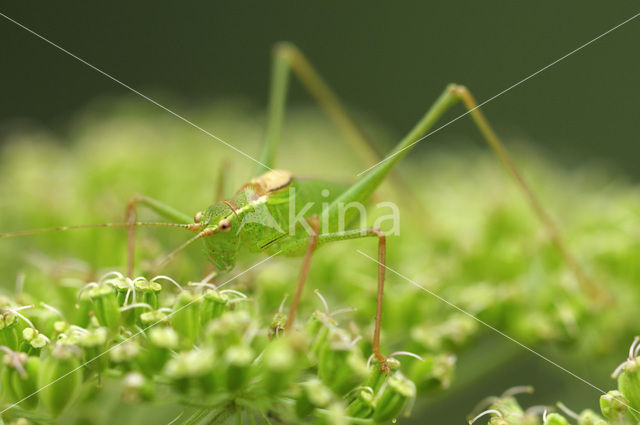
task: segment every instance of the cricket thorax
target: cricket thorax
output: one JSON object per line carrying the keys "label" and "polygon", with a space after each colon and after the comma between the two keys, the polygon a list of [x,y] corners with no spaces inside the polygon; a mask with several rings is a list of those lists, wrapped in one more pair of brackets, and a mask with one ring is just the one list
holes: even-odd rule
{"label": "cricket thorax", "polygon": [[207,208],[198,218],[203,227],[212,230],[211,234],[204,239],[206,250],[211,261],[219,270],[231,270],[235,264],[237,253],[241,245],[249,245],[249,249],[259,246],[264,237],[269,240],[283,232],[277,221],[267,207],[267,203],[271,197],[284,191],[292,183],[293,179],[291,172],[280,170],[273,170],[251,180],[243,186],[231,199],[218,202]]}

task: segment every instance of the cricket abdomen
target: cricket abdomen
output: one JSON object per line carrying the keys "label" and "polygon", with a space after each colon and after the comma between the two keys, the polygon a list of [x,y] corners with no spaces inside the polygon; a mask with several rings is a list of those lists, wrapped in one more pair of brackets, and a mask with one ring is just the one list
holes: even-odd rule
{"label": "cricket abdomen", "polygon": [[[261,176],[250,183],[252,189],[256,190],[256,185],[261,184],[264,191],[271,190],[266,193],[267,201],[261,206],[257,206],[245,222],[245,226],[250,226],[250,231],[243,232],[245,245],[252,251],[259,251],[270,252],[277,248],[281,242],[291,237],[300,237],[308,234],[302,224],[309,218],[315,215],[320,216],[324,208],[345,191],[348,185],[334,182],[294,177],[290,173],[287,181],[285,173],[275,175],[275,171]],[[303,253],[293,252],[283,252],[284,255],[299,255]]]}

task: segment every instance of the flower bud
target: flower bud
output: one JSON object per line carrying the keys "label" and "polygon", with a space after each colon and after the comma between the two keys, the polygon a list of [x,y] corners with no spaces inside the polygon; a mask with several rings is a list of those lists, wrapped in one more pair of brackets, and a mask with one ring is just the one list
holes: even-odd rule
{"label": "flower bud", "polygon": [[331,392],[321,381],[314,379],[309,381],[305,382],[300,385],[300,392],[296,400],[295,410],[297,416],[301,419],[306,417],[316,408],[324,408],[329,404],[333,397]]}
{"label": "flower bud", "polygon": [[[400,363],[397,359],[393,358],[388,358],[386,368],[380,367],[380,363],[374,361],[369,370],[369,376],[367,380],[366,386],[372,388],[376,393],[380,389],[389,376],[389,373],[399,369]],[[388,368],[389,372],[386,370],[384,370]]]}
{"label": "flower bud", "polygon": [[243,310],[237,310],[235,311],[228,311],[218,318],[211,321],[206,328],[206,337],[209,342],[221,350],[234,345],[243,345],[243,336],[252,323],[251,317],[247,311]]}
{"label": "flower bud", "polygon": [[272,341],[266,348],[260,361],[255,366],[256,372],[262,376],[262,384],[264,389],[268,394],[275,395],[279,394],[290,386],[299,374],[301,368],[300,359],[303,356],[301,346],[300,335],[289,333],[283,337]]}
{"label": "flower bud", "polygon": [[[20,378],[26,379],[28,375],[26,368],[28,357],[25,353],[6,350],[6,353],[3,357],[3,364],[4,366],[0,372],[0,386],[2,389],[2,399],[8,403],[15,403],[20,401],[28,394],[22,395]],[[30,408],[35,407],[33,398],[24,401],[24,406],[21,402],[21,407]],[[37,376],[37,369],[34,375]],[[35,401],[37,404],[37,397]]]}
{"label": "flower bud", "polygon": [[149,330],[149,343],[145,350],[141,352],[138,358],[138,363],[142,371],[148,376],[152,376],[162,369],[171,356],[172,350],[179,348],[179,336],[171,327],[154,327]]}
{"label": "flower bud", "polygon": [[207,392],[213,390],[215,384],[212,373],[214,366],[214,354],[211,349],[205,348],[181,353],[167,363],[164,369],[165,374],[172,379],[177,389],[182,392],[185,393],[192,389],[201,389]]}
{"label": "flower bud", "polygon": [[225,293],[221,293],[220,291],[208,289],[204,294],[203,301],[201,308],[201,320],[204,325],[213,319],[220,317],[228,308],[230,299]]}
{"label": "flower bud", "polygon": [[352,417],[363,418],[369,418],[373,414],[374,408],[374,395],[372,390],[368,386],[358,390],[355,398],[349,405],[346,412],[348,416]]}
{"label": "flower bud", "polygon": [[586,409],[580,413],[578,421],[578,425],[608,425],[608,422],[606,421],[596,413],[592,410]]}
{"label": "flower bud", "polygon": [[43,334],[49,335],[54,332],[54,325],[56,321],[60,320],[61,313],[56,310],[52,307],[47,305],[48,308],[41,307],[32,309],[28,312],[29,319],[32,321],[36,328],[40,330]]}
{"label": "flower bud", "polygon": [[350,389],[366,378],[368,372],[366,363],[360,354],[354,347],[351,340],[346,332],[338,328],[334,328],[330,330],[327,342],[321,350],[318,361],[318,377],[337,394],[343,394]]}
{"label": "flower bud", "polygon": [[402,411],[409,401],[414,399],[416,395],[416,388],[414,383],[403,376],[400,372],[397,372],[387,379],[387,380],[376,397],[375,402],[375,407],[373,415],[373,420],[378,423],[387,421],[397,417]]}
{"label": "flower bud", "polygon": [[183,346],[190,347],[194,344],[199,334],[200,328],[199,308],[201,303],[201,298],[193,292],[184,289],[177,297],[176,301],[173,308],[174,314],[170,317],[171,325],[181,337],[183,340]]}
{"label": "flower bud", "polygon": [[17,371],[12,372],[12,389],[17,401],[21,401],[19,406],[26,409],[34,409],[38,403],[38,398],[35,394],[37,390],[37,382],[40,366],[40,361],[39,357],[29,356],[22,366],[24,373],[20,373]]}
{"label": "flower bud", "polygon": [[287,315],[283,312],[277,312],[273,317],[270,324],[269,329],[269,339],[273,339],[278,337],[284,333],[287,319]]}
{"label": "flower bud", "polygon": [[138,297],[137,302],[141,302],[150,305],[154,309],[158,309],[158,296],[162,289],[161,283],[156,282],[152,282],[145,279],[139,278],[134,281],[134,287],[136,291]]}
{"label": "flower bud", "polygon": [[22,330],[22,337],[25,342],[29,342],[38,334],[37,330],[33,328],[28,327]]}
{"label": "flower bud", "polygon": [[56,342],[58,345],[62,345],[72,347],[74,347],[78,345],[83,333],[79,330],[70,328],[65,333],[58,335],[58,338]]}
{"label": "flower bud", "polygon": [[100,325],[106,327],[114,333],[118,332],[121,321],[120,307],[117,298],[116,290],[110,285],[104,284],[88,290],[93,304],[95,315]]}
{"label": "flower bud", "polygon": [[347,417],[344,405],[341,401],[335,401],[328,406],[326,410],[316,411],[315,415],[317,419],[314,423],[317,425],[348,425],[351,423]]}
{"label": "flower bud", "polygon": [[125,306],[120,309],[122,317],[125,327],[133,327],[137,324],[143,323],[141,318],[142,314],[152,311],[152,309],[150,305],[143,303],[133,303]]}
{"label": "flower bud", "polygon": [[156,326],[155,325],[165,321],[168,315],[162,311],[155,310],[153,311],[149,311],[141,313],[139,318],[140,322],[144,328],[151,326]]}
{"label": "flower bud", "polygon": [[173,350],[178,348],[179,344],[179,336],[172,328],[168,327],[153,327],[149,332],[149,339],[152,345],[161,348],[169,350]]}
{"label": "flower bud", "polygon": [[130,369],[134,360],[137,356],[139,351],[139,344],[135,341],[130,340],[113,346],[109,352],[109,356],[111,361],[116,364],[122,366],[126,370]]}
{"label": "flower bud", "polygon": [[38,378],[39,396],[44,407],[56,418],[74,399],[82,383],[82,372],[80,369],[80,361],[74,352],[72,347],[57,345],[53,349],[50,355],[42,362]]}
{"label": "flower bud", "polygon": [[310,353],[316,360],[319,356],[322,348],[326,345],[329,335],[330,329],[334,328],[337,324],[335,320],[323,312],[315,311],[307,323],[306,328],[307,334],[311,341]]}
{"label": "flower bud", "polygon": [[415,380],[419,392],[435,391],[448,388],[453,378],[455,367],[456,357],[453,355],[441,354],[439,355],[429,355],[423,356],[424,360],[414,362],[411,368],[410,376]]}
{"label": "flower bud", "polygon": [[49,343],[49,339],[44,335],[40,333],[35,329],[30,327],[23,328],[22,334],[23,342],[22,346],[22,350],[30,354],[38,354],[40,349],[44,347]]}
{"label": "flower bud", "polygon": [[110,285],[114,288],[119,306],[123,306],[127,301],[127,297],[129,297],[128,302],[132,302],[132,295],[133,285],[131,279],[124,277],[113,277],[115,278],[108,279],[104,281],[104,285]]}
{"label": "flower bud", "polygon": [[240,390],[246,386],[250,377],[250,367],[255,357],[253,352],[249,347],[243,346],[233,346],[226,349],[224,356],[227,367],[225,380],[227,389],[232,392]]}
{"label": "flower bud", "polygon": [[137,372],[130,372],[124,377],[123,384],[124,384],[122,396],[123,400],[128,403],[137,403],[143,401],[148,401],[153,400],[155,393],[155,389],[152,383],[141,374]]}
{"label": "flower bud", "polygon": [[[522,417],[525,413],[524,411],[514,396],[503,396],[495,400],[491,405],[489,409],[499,411],[505,418],[516,417]],[[528,390],[533,392],[533,389]]]}
{"label": "flower bud", "polygon": [[55,321],[53,325],[53,332],[56,334],[62,334],[60,333],[66,332],[69,327],[69,324],[65,321]]}
{"label": "flower bud", "polygon": [[551,413],[547,415],[546,416],[543,425],[569,425],[569,423],[566,418],[565,419],[562,415],[555,413]]}
{"label": "flower bud", "polygon": [[637,410],[640,410],[640,358],[636,358],[626,361],[622,368],[622,372],[617,378],[619,390],[629,402],[630,406]]}
{"label": "flower bud", "polygon": [[624,425],[633,423],[637,423],[629,406],[630,406],[629,402],[620,391],[613,390],[600,397],[600,407],[602,415],[613,425]]}
{"label": "flower bud", "polygon": [[75,306],[76,307],[75,320],[71,320],[71,322],[76,324],[81,327],[86,327],[89,325],[91,317],[91,313],[93,310],[93,304],[91,300],[90,289],[88,289],[81,292],[78,297],[78,300]]}
{"label": "flower bud", "polygon": [[0,399],[7,404],[13,403],[19,400],[13,389],[12,382],[13,378],[12,377],[14,372],[17,368],[16,366],[22,367],[22,360],[18,357],[13,357],[18,355],[17,351],[10,354],[5,354],[3,357],[3,366],[0,370]]}
{"label": "flower bud", "polygon": [[19,347],[19,341],[17,325],[17,318],[15,314],[10,311],[5,311],[7,312],[0,313],[0,345],[7,347],[12,350],[17,350]]}
{"label": "flower bud", "polygon": [[108,332],[106,328],[97,328],[90,331],[85,332],[77,332],[72,340],[65,341],[65,343],[73,342],[74,345],[78,345],[84,349],[86,358],[93,359],[93,361],[85,365],[84,369],[85,369],[84,373],[87,374],[90,372],[100,372],[106,369],[108,365],[108,357],[101,354],[105,351],[108,337]]}
{"label": "flower bud", "polygon": [[410,330],[412,339],[419,343],[429,351],[442,351],[452,346],[460,346],[466,343],[476,332],[478,325],[474,319],[462,314],[454,314],[445,321],[438,324],[422,324],[414,327]]}

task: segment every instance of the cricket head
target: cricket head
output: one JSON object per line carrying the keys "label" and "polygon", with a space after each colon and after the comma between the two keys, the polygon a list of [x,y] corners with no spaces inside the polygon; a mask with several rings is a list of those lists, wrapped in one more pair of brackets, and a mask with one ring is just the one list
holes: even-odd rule
{"label": "cricket head", "polygon": [[221,202],[212,205],[202,212],[198,212],[194,217],[195,223],[201,224],[201,231],[208,234],[203,238],[207,255],[216,268],[222,271],[228,271],[234,268],[239,247],[239,232],[232,230],[239,228],[241,224],[240,218],[231,205]]}

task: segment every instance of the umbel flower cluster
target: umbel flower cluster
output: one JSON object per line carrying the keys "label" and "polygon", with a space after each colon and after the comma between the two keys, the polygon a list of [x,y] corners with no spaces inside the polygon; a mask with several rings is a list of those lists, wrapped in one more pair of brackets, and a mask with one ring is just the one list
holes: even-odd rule
{"label": "umbel flower cluster", "polygon": [[531,392],[532,387],[519,387],[508,390],[500,397],[491,397],[480,403],[476,410],[486,409],[470,419],[469,424],[482,423],[482,416],[489,416],[488,425],[569,425],[573,423],[580,425],[634,425],[640,423],[640,337],[636,337],[631,345],[627,359],[617,367],[611,376],[616,379],[618,389],[609,391],[601,396],[599,400],[600,414],[590,409],[586,409],[580,412],[575,412],[559,402],[556,407],[534,406],[528,409],[523,409],[515,398],[518,393]]}
{"label": "umbel flower cluster", "polygon": [[[162,392],[162,399],[173,399],[193,409],[185,423],[224,423],[234,415],[266,422],[369,423],[382,423],[393,419],[407,409],[416,395],[416,385],[401,372],[400,363],[393,354],[389,359],[390,372],[383,372],[378,362],[367,359],[359,345],[360,336],[341,326],[325,304],[325,311],[315,311],[297,331],[286,331],[281,327],[286,318],[281,308],[270,323],[262,323],[253,312],[251,300],[243,293],[232,289],[218,289],[207,281],[182,286],[167,276],[130,279],[113,272],[79,290],[73,311],[60,311],[44,302],[24,306],[6,298],[0,300],[0,346],[4,354],[0,375],[3,419],[42,422],[53,421],[92,391],[99,391],[103,380],[115,378],[120,383],[121,396],[127,403],[151,402]],[[427,376],[434,363],[426,361],[421,376]]]}
{"label": "umbel flower cluster", "polygon": [[[401,236],[388,238],[387,264],[399,274],[388,272],[382,326],[383,354],[406,349],[424,358],[399,357],[403,363],[378,386],[370,384],[376,363],[367,366],[376,292],[375,265],[355,250],[374,255],[375,246],[368,240],[333,243],[315,253],[294,332],[283,332],[277,307],[300,273],[300,260],[279,258],[232,284],[252,300],[218,287],[217,296],[229,298],[219,313],[204,312],[213,301],[203,297],[211,287],[186,284],[201,277],[206,256],[194,244],[164,271],[184,285],[179,289],[164,279],[127,281],[114,274],[77,292],[106,271],[125,269],[127,232],[102,228],[2,239],[0,246],[0,290],[12,299],[0,299],[0,336],[7,364],[0,367],[12,384],[0,383],[0,414],[6,424],[25,417],[32,423],[99,425],[117,423],[168,423],[184,412],[173,424],[229,422],[256,423],[348,421],[373,422],[381,417],[380,396],[403,376],[414,382],[420,399],[412,413],[415,419],[423,408],[430,423],[459,423],[471,408],[457,395],[500,379],[500,387],[530,382],[539,375],[536,368],[523,378],[496,373],[530,354],[483,323],[536,350],[558,347],[552,358],[568,365],[575,361],[595,369],[618,361],[610,357],[637,332],[640,191],[620,175],[586,164],[575,167],[540,156],[534,149],[509,144],[517,163],[565,235],[567,243],[590,279],[608,292],[610,304],[584,294],[513,182],[487,150],[433,151],[407,159],[401,164],[412,194],[382,187],[377,198],[396,202],[402,211]],[[211,203],[214,186],[227,198],[249,178],[241,161],[229,156],[227,148],[197,135],[180,121],[126,98],[116,103],[98,104],[82,113],[62,136],[39,127],[8,133],[0,150],[0,232],[122,221],[125,203],[135,192],[150,196],[185,212],[196,213]],[[316,112],[300,108],[288,115],[277,165],[300,176],[313,175],[329,181],[352,182],[355,175],[370,164],[361,164],[345,151],[345,143]],[[264,124],[254,107],[238,102],[223,102],[189,110],[193,121],[231,136],[245,152],[259,152]],[[186,241],[182,229],[139,229],[136,243],[137,271],[150,273],[152,262]],[[15,406],[16,402],[46,384],[50,366],[64,363],[72,373]],[[287,375],[275,380],[265,361],[288,349]],[[311,398],[312,412],[303,418],[295,411],[302,396]],[[310,292],[317,287],[333,307],[312,313],[320,304]],[[563,399],[562,385],[544,389],[545,400]],[[246,372],[237,389],[228,383],[231,369]],[[430,401],[425,396],[452,383],[456,387]],[[502,412],[502,418],[483,415],[478,421],[521,420]],[[359,396],[367,407],[362,415],[350,411]],[[341,392],[336,376],[351,376],[350,387]],[[357,311],[332,316],[328,311],[347,306],[357,307]],[[158,221],[154,214],[140,210],[140,221]],[[456,409],[442,409],[447,397],[455,398]],[[385,130],[368,123],[371,134],[383,135]],[[265,386],[281,381],[280,392]],[[177,308],[201,296],[178,313]],[[451,381],[455,365],[459,379]]]}

